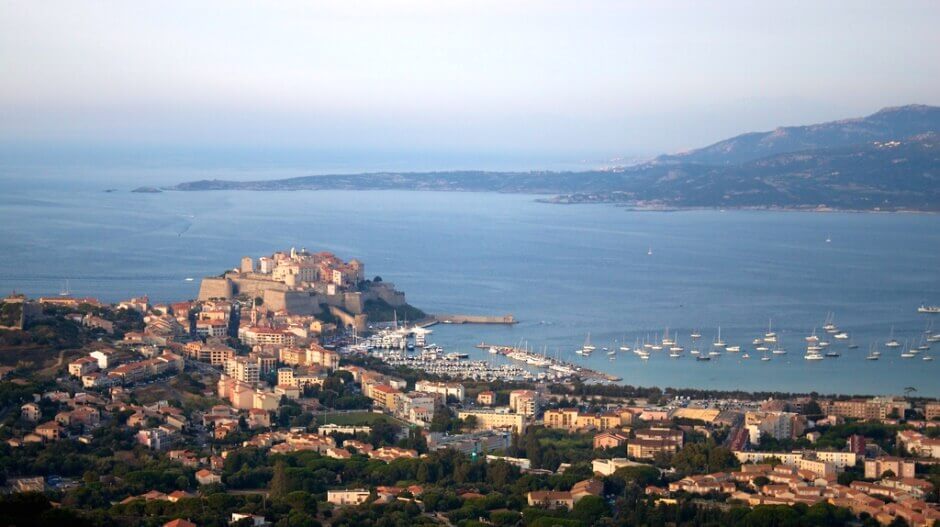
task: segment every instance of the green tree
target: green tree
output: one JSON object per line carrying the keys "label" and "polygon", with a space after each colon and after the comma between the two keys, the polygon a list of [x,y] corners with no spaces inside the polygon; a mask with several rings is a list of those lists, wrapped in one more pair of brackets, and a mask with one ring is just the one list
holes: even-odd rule
{"label": "green tree", "polygon": [[272,498],[281,498],[287,496],[291,490],[289,475],[287,473],[287,466],[283,461],[279,461],[274,465],[273,475],[270,484],[269,490]]}

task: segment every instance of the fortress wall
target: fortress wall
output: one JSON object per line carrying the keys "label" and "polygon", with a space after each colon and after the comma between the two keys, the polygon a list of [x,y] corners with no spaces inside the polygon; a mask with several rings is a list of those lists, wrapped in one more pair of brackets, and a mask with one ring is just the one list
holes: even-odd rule
{"label": "fortress wall", "polygon": [[341,321],[344,326],[352,326],[358,331],[364,331],[367,326],[367,316],[363,314],[352,315],[338,307],[330,305],[329,307],[330,313]]}
{"label": "fortress wall", "polygon": [[212,277],[208,277],[201,280],[198,300],[203,301],[215,298],[219,298],[230,299],[234,297],[234,286],[228,278]]}

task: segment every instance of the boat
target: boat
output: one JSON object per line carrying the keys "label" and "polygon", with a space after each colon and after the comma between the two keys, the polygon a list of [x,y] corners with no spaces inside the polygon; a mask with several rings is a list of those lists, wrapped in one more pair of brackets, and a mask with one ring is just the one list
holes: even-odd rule
{"label": "boat", "polygon": [[940,342],[940,333],[935,333],[937,334],[932,334],[925,339],[929,342]]}
{"label": "boat", "polygon": [[697,330],[693,330],[690,336],[693,340],[696,339],[701,338],[702,335]]}
{"label": "boat", "polygon": [[708,356],[718,356],[721,354],[720,352],[716,350],[713,350],[708,352]]}
{"label": "boat", "polygon": [[836,351],[830,351],[826,353],[825,356],[831,358],[836,358],[840,357],[840,353]]}
{"label": "boat", "polygon": [[665,328],[664,335],[662,339],[661,343],[664,347],[668,347],[674,345],[675,341],[669,337],[669,332],[668,328],[669,327]]}
{"label": "boat", "polygon": [[607,353],[608,356],[614,356],[616,355],[616,351],[614,350],[609,350]]}
{"label": "boat", "polygon": [[625,345],[626,340],[625,339],[625,335],[621,342],[624,343],[619,346],[619,350],[622,352],[627,352],[631,351],[631,350],[630,346]]}
{"label": "boat", "polygon": [[825,240],[826,243],[831,243],[831,236],[827,234],[827,236]]}
{"label": "boat", "polygon": [[710,361],[711,359],[712,358],[708,355],[700,355],[696,357],[697,362],[698,361]]}
{"label": "boat", "polygon": [[752,340],[752,345],[753,345],[757,346],[762,344],[763,343],[763,339],[761,338],[756,338]]}
{"label": "boat", "polygon": [[682,356],[681,352],[672,351],[669,353],[669,357],[674,358],[678,358]]}
{"label": "boat", "polygon": [[651,246],[650,246],[647,253],[648,256],[652,256],[653,254],[653,252]]}
{"label": "boat", "polygon": [[745,353],[741,355],[742,360],[743,359],[749,359],[750,357],[751,356],[747,353]]}
{"label": "boat", "polygon": [[690,354],[695,355],[699,355],[701,352],[697,349],[694,348],[690,350]]}
{"label": "boat", "polygon": [[844,332],[839,332],[834,335],[833,338],[839,340],[845,340],[849,339],[849,337],[848,333]]}
{"label": "boat", "polygon": [[763,341],[769,343],[775,343],[777,340],[777,335],[772,329],[772,319],[769,319],[768,326],[768,330],[764,336]]}
{"label": "boat", "polygon": [[581,349],[583,355],[588,355],[592,352],[596,350],[596,346],[592,345],[590,341],[590,333],[588,333],[586,337],[585,343],[583,345]]}
{"label": "boat", "polygon": [[783,355],[787,353],[785,349],[777,347],[776,347],[772,350],[772,354],[777,355]]}
{"label": "boat", "polygon": [[769,351],[769,348],[761,345],[762,346],[756,346],[754,349],[759,352],[765,352]]}
{"label": "boat", "polygon": [[739,345],[734,345],[730,346],[726,346],[725,351],[733,353],[740,352],[741,348]]}
{"label": "boat", "polygon": [[933,361],[933,359],[932,357],[928,355],[924,355],[922,358],[923,361]]}
{"label": "boat", "polygon": [[764,362],[772,360],[771,359],[771,357],[765,355],[761,357],[761,361],[765,361]]}
{"label": "boat", "polygon": [[713,346],[717,348],[723,348],[727,345],[726,344],[721,338],[721,328],[719,324],[718,329],[718,331],[716,339],[713,343]]}
{"label": "boat", "polygon": [[838,332],[838,327],[834,323],[834,314],[830,311],[827,316],[823,330],[828,333],[834,333]]}
{"label": "boat", "polygon": [[892,325],[890,334],[889,339],[886,343],[885,341],[885,346],[889,348],[896,348],[900,347],[900,343],[894,337],[894,328]]}
{"label": "boat", "polygon": [[818,353],[809,353],[804,356],[805,361],[806,360],[815,361],[824,360],[824,356]]}
{"label": "boat", "polygon": [[186,277],[184,280],[188,282],[190,282],[194,281],[194,278],[190,277]]}
{"label": "boat", "polygon": [[856,344],[853,342],[851,340],[847,346],[848,349],[856,349],[859,347],[858,344]]}
{"label": "boat", "polygon": [[499,350],[494,346],[490,346],[488,350],[489,353],[494,355],[499,353]]}
{"label": "boat", "polygon": [[811,335],[804,338],[806,339],[803,339],[807,342],[818,342],[820,337],[816,336],[816,329],[814,328]]}
{"label": "boat", "polygon": [[830,343],[827,341],[820,341],[819,343],[818,341],[818,346],[822,348],[826,348],[830,346]]}
{"label": "boat", "polygon": [[918,313],[936,314],[940,314],[940,306],[936,305],[929,305],[923,304],[917,308]]}

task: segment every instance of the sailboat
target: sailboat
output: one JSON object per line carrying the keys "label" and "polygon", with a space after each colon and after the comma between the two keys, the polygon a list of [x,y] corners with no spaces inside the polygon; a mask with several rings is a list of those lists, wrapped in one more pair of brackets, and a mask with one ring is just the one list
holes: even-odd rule
{"label": "sailboat", "polygon": [[873,361],[879,360],[879,354],[874,348],[874,344],[870,345],[868,356],[867,354],[866,359],[866,360]]}
{"label": "sailboat", "polygon": [[581,349],[583,355],[590,355],[590,353],[596,350],[596,346],[592,345],[590,341],[590,331],[586,337],[585,343],[583,345]]}
{"label": "sailboat", "polygon": [[825,242],[827,243],[831,243],[831,237],[828,233]]}
{"label": "sailboat", "polygon": [[900,343],[894,338],[894,328],[892,325],[889,339],[885,344],[886,347],[891,348],[896,348],[900,347]]}
{"label": "sailboat", "polygon": [[664,347],[672,346],[675,343],[674,340],[669,337],[669,331],[667,326],[665,329],[663,338],[661,342]]}
{"label": "sailboat", "polygon": [[625,335],[624,335],[621,341],[621,345],[619,346],[619,350],[622,352],[627,352],[632,351],[630,347],[626,345]]}
{"label": "sailboat", "polygon": [[702,335],[696,330],[693,329],[692,334],[691,332],[690,337],[694,340],[701,338]]}
{"label": "sailboat", "polygon": [[764,336],[763,341],[767,343],[775,343],[777,340],[777,334],[772,331],[772,319],[769,319],[768,326],[768,330]]}
{"label": "sailboat", "polygon": [[651,246],[650,246],[647,253],[648,256],[652,256],[653,254],[653,252]]}
{"label": "sailboat", "polygon": [[67,297],[71,295],[71,291],[69,285],[69,281],[65,279],[64,285],[62,290],[60,290],[59,296],[66,297]]}
{"label": "sailboat", "polygon": [[825,324],[822,329],[828,333],[834,333],[838,332],[838,327],[834,323],[834,313],[829,312],[826,319]]}
{"label": "sailboat", "polygon": [[901,358],[913,358],[916,354],[909,347],[907,341],[903,347],[907,349],[903,349],[901,354],[900,355]]}
{"label": "sailboat", "polygon": [[777,355],[783,355],[787,353],[785,349],[775,345],[772,351],[772,354]]}
{"label": "sailboat", "polygon": [[718,348],[723,348],[727,345],[726,344],[721,338],[721,327],[719,324],[718,329],[717,337],[713,343],[713,347]]}
{"label": "sailboat", "polygon": [[726,346],[725,351],[732,353],[736,353],[741,351],[741,349],[740,345],[734,345],[730,346]]}

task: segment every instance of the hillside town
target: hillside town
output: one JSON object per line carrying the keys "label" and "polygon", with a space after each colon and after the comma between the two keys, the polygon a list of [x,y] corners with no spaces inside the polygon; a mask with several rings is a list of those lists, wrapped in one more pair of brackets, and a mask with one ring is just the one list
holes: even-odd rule
{"label": "hillside town", "polygon": [[330,254],[293,250],[258,259],[244,257],[239,268],[203,282],[197,300],[153,303],[146,295],[107,305],[92,298],[10,296],[2,300],[0,417],[1,517],[12,525],[69,521],[79,525],[500,525],[903,525],[929,527],[940,518],[940,402],[911,395],[867,397],[780,394],[772,397],[588,383],[575,370],[559,378],[505,373],[481,376],[415,366],[415,361],[389,359],[389,349],[412,355],[430,354],[422,331],[395,332],[398,313],[384,319],[388,305],[409,310],[403,295],[378,277],[366,281],[362,262],[344,262]]}

